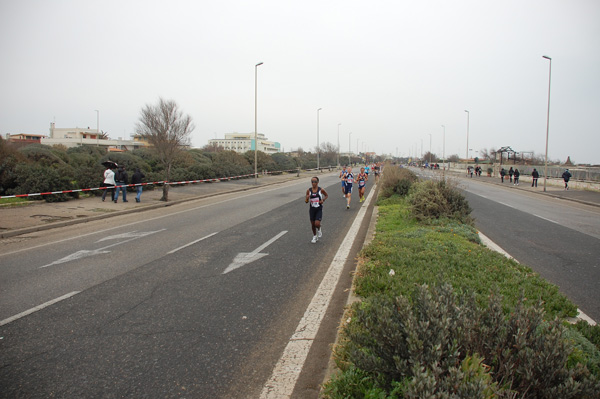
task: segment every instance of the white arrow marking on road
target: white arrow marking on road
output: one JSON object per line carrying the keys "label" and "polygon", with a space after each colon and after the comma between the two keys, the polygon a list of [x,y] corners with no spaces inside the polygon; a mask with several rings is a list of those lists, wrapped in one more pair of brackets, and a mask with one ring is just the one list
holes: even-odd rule
{"label": "white arrow marking on road", "polygon": [[157,231],[143,232],[133,231],[131,232],[108,236],[101,239],[95,242],[100,242],[110,240],[119,239],[138,238],[153,234],[157,232],[163,231],[166,229],[162,229]]}
{"label": "white arrow marking on road", "polygon": [[157,231],[143,232],[137,232],[137,231],[106,237],[96,242],[100,242],[106,240],[112,239],[129,238],[128,240],[120,241],[116,243],[109,245],[105,247],[94,250],[81,250],[74,253],[51,263],[40,267],[41,268],[45,268],[51,266],[68,262],[75,260],[97,255],[110,253],[112,251],[107,251],[106,249],[129,242],[133,240],[166,230],[167,229],[162,229]]}
{"label": "white arrow marking on road", "polygon": [[268,255],[267,253],[260,253],[261,249],[262,250],[274,242],[289,231],[282,231],[274,237],[250,253],[240,253],[235,257],[233,261],[222,274],[225,274],[230,272],[245,265],[261,258]]}

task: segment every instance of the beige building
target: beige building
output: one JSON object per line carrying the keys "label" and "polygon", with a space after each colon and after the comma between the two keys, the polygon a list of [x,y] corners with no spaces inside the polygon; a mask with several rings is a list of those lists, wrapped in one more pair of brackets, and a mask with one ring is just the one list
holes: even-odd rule
{"label": "beige building", "polygon": [[41,139],[41,144],[50,145],[55,145],[59,144],[68,147],[74,147],[88,145],[100,146],[105,148],[110,151],[119,150],[126,151],[130,151],[138,148],[147,147],[148,143],[139,139],[135,136],[130,140],[124,140],[121,138],[116,139],[105,138],[97,129],[83,128],[56,128],[54,123],[50,124],[50,135]]}
{"label": "beige building", "polygon": [[[222,147],[226,150],[234,151],[240,153],[244,153],[248,151],[254,151],[255,145],[254,133],[230,133],[225,135],[225,139],[213,139],[209,140],[209,146],[218,146]],[[281,148],[280,143],[276,142],[270,141],[262,134],[257,134],[257,138],[258,144],[257,149],[268,154],[281,152]]]}

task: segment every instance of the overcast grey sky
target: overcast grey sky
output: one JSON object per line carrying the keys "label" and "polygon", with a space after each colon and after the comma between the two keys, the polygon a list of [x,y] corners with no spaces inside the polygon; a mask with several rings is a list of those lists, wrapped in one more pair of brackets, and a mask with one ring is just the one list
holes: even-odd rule
{"label": "overcast grey sky", "polygon": [[320,107],[320,141],[337,144],[339,126],[341,151],[348,151],[350,131],[352,149],[407,155],[429,151],[430,133],[433,153],[443,155],[443,129],[446,125],[445,153],[466,156],[467,112],[470,118],[469,147],[475,151],[510,145],[514,150],[543,154],[545,149],[549,62],[542,55],[552,56],[552,80],[549,157],[565,162],[567,156],[580,163],[600,163],[600,0],[511,0],[351,1],[215,0],[210,1],[46,0],[0,0],[0,133],[46,133],[54,120],[57,127],[96,127],[96,111],[100,110],[100,128],[113,138],[130,136],[144,104],[157,102],[159,96],[174,100],[196,123],[191,145],[202,147],[211,139],[229,132],[254,132],[254,64],[265,62],[258,69],[258,131],[288,150],[315,148],[317,139],[317,111]]}

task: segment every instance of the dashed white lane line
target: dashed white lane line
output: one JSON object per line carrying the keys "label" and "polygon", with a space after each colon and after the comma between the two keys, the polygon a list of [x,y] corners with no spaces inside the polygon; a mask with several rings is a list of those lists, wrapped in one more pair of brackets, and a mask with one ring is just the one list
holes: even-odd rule
{"label": "dashed white lane line", "polygon": [[[481,240],[485,246],[498,252],[509,258],[519,262],[514,258],[507,252],[495,243],[489,238],[480,232],[478,232],[479,236]],[[584,313],[578,308],[578,313],[577,318],[587,321],[591,325],[596,325],[597,323],[591,318]]]}
{"label": "dashed white lane line", "polygon": [[264,386],[260,398],[265,399],[278,399],[289,398],[292,393],[324,316],[349,254],[353,243],[357,235],[373,195],[369,195],[367,199],[359,209],[357,216],[338,250],[313,298],[288,343],[280,359],[274,369],[271,376]]}
{"label": "dashed white lane line", "polygon": [[219,232],[215,232],[208,235],[197,240],[191,242],[182,246],[167,252],[167,254],[171,254],[176,252],[187,247],[197,243],[213,236],[217,234]]}
{"label": "dashed white lane line", "polygon": [[69,293],[60,297],[44,303],[28,310],[8,318],[0,321],[0,326],[7,324],[18,319],[26,316],[40,310],[44,308],[52,305],[65,299],[67,299],[79,293],[81,291],[76,291]]}

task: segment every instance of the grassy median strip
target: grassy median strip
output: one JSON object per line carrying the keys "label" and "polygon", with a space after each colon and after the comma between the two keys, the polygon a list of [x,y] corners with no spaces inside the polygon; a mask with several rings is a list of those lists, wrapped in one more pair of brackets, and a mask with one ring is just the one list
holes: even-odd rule
{"label": "grassy median strip", "polygon": [[325,387],[324,398],[401,398],[408,397],[455,398],[496,397],[501,398],[596,397],[600,391],[600,353],[598,349],[600,329],[581,323],[576,327],[567,326],[562,320],[576,315],[576,306],[560,293],[557,287],[541,278],[531,269],[482,246],[469,215],[470,209],[457,190],[444,181],[417,182],[412,172],[391,166],[386,168],[379,203],[379,216],[375,238],[361,253],[354,291],[362,299],[350,308],[342,330],[340,344],[334,351],[339,372]]}

